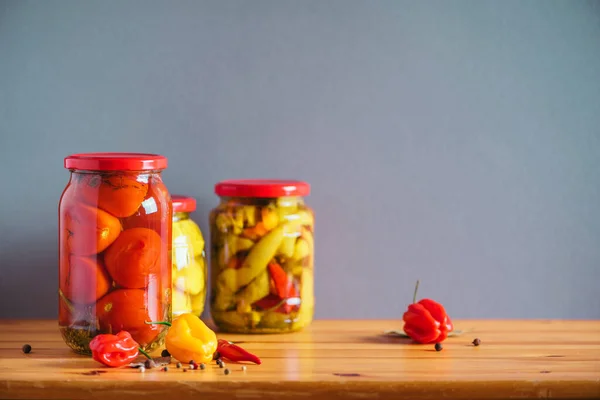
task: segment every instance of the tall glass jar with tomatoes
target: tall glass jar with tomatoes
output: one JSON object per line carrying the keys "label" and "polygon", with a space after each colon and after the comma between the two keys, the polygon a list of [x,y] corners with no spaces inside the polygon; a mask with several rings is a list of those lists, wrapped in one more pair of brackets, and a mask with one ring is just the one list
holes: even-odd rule
{"label": "tall glass jar with tomatoes", "polygon": [[59,204],[59,327],[65,342],[77,353],[90,354],[89,341],[99,333],[116,333],[127,330],[143,349],[150,351],[162,345],[166,333],[164,325],[149,325],[147,321],[167,321],[171,319],[172,211],[171,197],[161,178],[161,173],[167,166],[167,159],[161,155],[130,153],[89,153],[72,155],[65,158],[64,165],[70,172],[70,179],[62,194]]}

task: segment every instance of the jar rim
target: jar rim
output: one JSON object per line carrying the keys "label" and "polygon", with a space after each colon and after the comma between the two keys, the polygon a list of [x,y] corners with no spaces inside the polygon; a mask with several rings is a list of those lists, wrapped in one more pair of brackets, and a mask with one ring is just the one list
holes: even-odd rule
{"label": "jar rim", "polygon": [[293,196],[306,196],[310,194],[310,186],[307,182],[296,180],[268,179],[241,179],[239,180],[226,180],[216,183],[214,190],[217,195],[223,197],[258,197],[263,198]]}
{"label": "jar rim", "polygon": [[154,170],[161,170],[167,168],[168,162],[167,157],[157,154],[117,152],[96,152],[94,153],[81,153],[69,155],[64,160],[64,167],[68,169],[98,171],[104,171],[127,170],[137,171]]}
{"label": "jar rim", "polygon": [[188,196],[180,195],[171,195],[173,210],[173,212],[192,212],[196,210],[196,199],[192,197]]}

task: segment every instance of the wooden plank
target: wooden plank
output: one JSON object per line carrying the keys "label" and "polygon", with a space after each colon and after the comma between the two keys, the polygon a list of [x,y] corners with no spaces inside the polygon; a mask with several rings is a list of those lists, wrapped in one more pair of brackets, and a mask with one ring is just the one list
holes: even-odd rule
{"label": "wooden plank", "polygon": [[[406,339],[385,337],[381,332],[401,326],[400,321],[315,321],[311,327],[301,332],[281,335],[252,335],[218,334],[224,338],[238,342],[262,358],[262,366],[248,365],[244,372],[239,364],[227,363],[232,373],[224,376],[223,370],[212,364],[204,371],[181,371],[172,366],[168,372],[149,370],[143,373],[129,368],[114,369],[106,368],[87,357],[73,354],[62,341],[56,321],[0,320],[0,398],[24,399],[103,398],[139,398],[151,396],[167,396],[179,399],[197,399],[203,396],[217,396],[221,399],[265,397],[290,399],[359,397],[364,398],[458,399],[487,398],[600,398],[600,321],[455,321],[455,327],[469,332],[446,340],[442,351],[436,352],[431,345],[417,345]],[[23,354],[21,348],[24,343],[32,344],[32,354]],[[476,336],[483,342],[478,348],[470,344]]]}

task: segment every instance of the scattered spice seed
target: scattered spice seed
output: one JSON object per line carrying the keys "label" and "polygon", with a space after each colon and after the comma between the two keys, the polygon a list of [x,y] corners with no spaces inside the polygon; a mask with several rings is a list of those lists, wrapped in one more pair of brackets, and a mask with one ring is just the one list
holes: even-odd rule
{"label": "scattered spice seed", "polygon": [[189,363],[191,365],[195,364],[195,361],[194,360],[190,360]]}
{"label": "scattered spice seed", "polygon": [[221,369],[225,367],[225,363],[221,362],[219,365],[219,369],[220,367]]}
{"label": "scattered spice seed", "polygon": [[184,367],[183,372],[187,372],[187,370],[189,369],[185,368]]}
{"label": "scattered spice seed", "polygon": [[170,355],[169,351],[167,349],[163,349],[165,350],[162,350],[161,355],[163,357],[169,357]]}
{"label": "scattered spice seed", "polygon": [[140,367],[139,368],[139,372],[141,373],[145,372],[145,368],[146,367],[142,366]]}
{"label": "scattered spice seed", "polygon": [[205,370],[206,369],[206,365],[203,363],[200,364],[200,369],[203,370]]}
{"label": "scattered spice seed", "polygon": [[246,366],[242,366],[241,369],[242,371],[246,371],[247,369],[247,367]]}
{"label": "scattered spice seed", "polygon": [[481,342],[482,341],[478,338],[475,338],[472,343],[475,346],[479,346]]}
{"label": "scattered spice seed", "polygon": [[214,353],[213,356],[213,360],[219,360],[221,357],[220,353],[218,351]]}
{"label": "scattered spice seed", "polygon": [[224,374],[227,375],[231,374],[230,373],[230,371],[228,368],[224,370]]}
{"label": "scattered spice seed", "polygon": [[182,366],[182,365],[179,361],[176,365],[176,368],[181,368]]}
{"label": "scattered spice seed", "polygon": [[31,352],[32,348],[29,344],[24,344],[26,345],[23,345],[22,349],[23,353],[27,354]]}
{"label": "scattered spice seed", "polygon": [[439,352],[440,351],[444,348],[443,347],[441,343],[436,343],[435,346],[435,350]]}
{"label": "scattered spice seed", "polygon": [[145,364],[145,368],[148,369],[154,368],[156,365],[154,361],[149,359],[147,359],[144,364]]}
{"label": "scattered spice seed", "polygon": [[163,369],[163,371],[167,372],[168,371],[168,367],[166,366],[164,366]]}

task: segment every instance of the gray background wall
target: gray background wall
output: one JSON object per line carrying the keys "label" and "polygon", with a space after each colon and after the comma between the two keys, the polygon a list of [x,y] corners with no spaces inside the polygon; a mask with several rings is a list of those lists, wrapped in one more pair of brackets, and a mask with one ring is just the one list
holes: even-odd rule
{"label": "gray background wall", "polygon": [[212,191],[214,182],[227,178],[273,177],[306,179],[314,189],[308,200],[317,212],[316,285],[318,318],[400,318],[411,297],[415,279],[421,279],[421,294],[442,301],[454,318],[600,318],[600,2],[583,1],[5,1],[0,1],[0,158],[3,178],[0,193],[0,317],[53,317],[56,313],[57,267],[57,201],[69,177],[61,162],[70,153],[92,151],[137,151],[162,153],[171,159],[165,178],[171,192],[196,195],[200,208],[193,216],[207,233],[207,213],[218,202]]}

